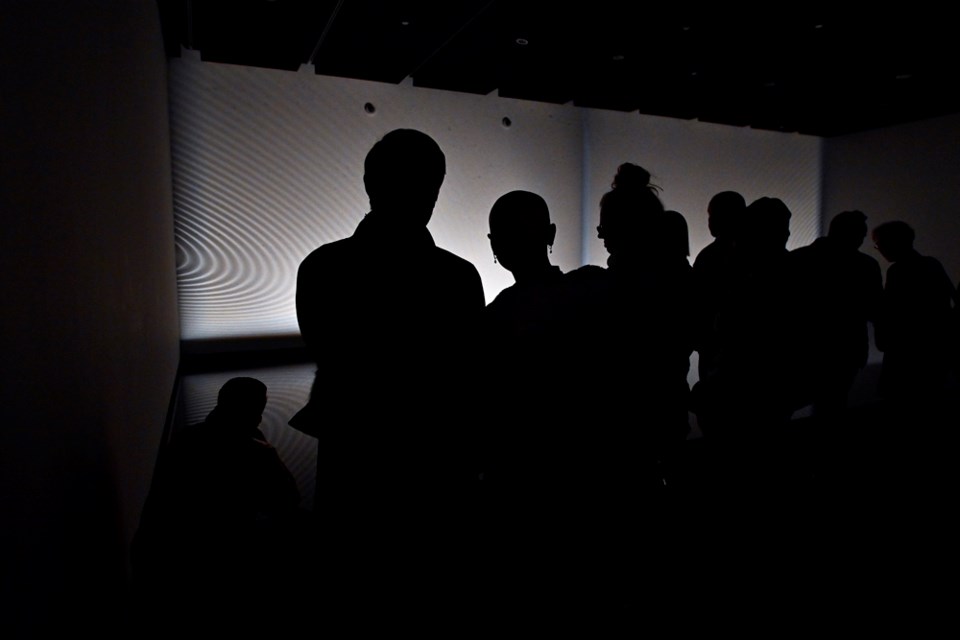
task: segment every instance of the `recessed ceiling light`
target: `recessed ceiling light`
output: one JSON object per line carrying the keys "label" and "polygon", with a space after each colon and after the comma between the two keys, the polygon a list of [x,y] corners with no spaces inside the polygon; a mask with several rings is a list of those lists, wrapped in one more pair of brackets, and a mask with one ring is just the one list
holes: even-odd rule
{"label": "recessed ceiling light", "polygon": [[896,80],[903,80],[910,79],[913,75],[909,73],[901,73],[903,74],[898,74],[895,76]]}
{"label": "recessed ceiling light", "polygon": [[525,46],[529,44],[529,41],[525,38],[515,38],[515,43],[520,46]]}
{"label": "recessed ceiling light", "polygon": [[615,61],[621,61],[625,60],[625,56],[622,54],[616,54],[612,56],[612,60]]}

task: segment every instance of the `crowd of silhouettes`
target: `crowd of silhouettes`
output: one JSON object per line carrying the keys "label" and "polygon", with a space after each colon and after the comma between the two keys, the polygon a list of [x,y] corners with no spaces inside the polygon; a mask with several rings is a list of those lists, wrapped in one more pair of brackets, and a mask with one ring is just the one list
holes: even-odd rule
{"label": "crowd of silhouettes", "polygon": [[[532,617],[645,605],[664,617],[687,600],[692,564],[714,567],[697,575],[720,592],[726,572],[753,570],[763,593],[769,562],[812,525],[810,504],[840,494],[857,431],[848,397],[858,375],[868,364],[870,325],[883,358],[879,390],[885,404],[877,413],[898,434],[939,428],[957,343],[957,289],[938,261],[915,251],[913,230],[903,221],[882,223],[872,231],[879,252],[891,262],[884,286],[878,262],[860,250],[869,230],[866,214],[847,210],[833,217],[827,234],[805,247],[787,250],[792,212],[778,197],[745,198],[731,189],[715,194],[707,208],[711,242],[692,263],[685,215],[665,208],[649,171],[633,163],[622,163],[599,204],[597,234],[609,255],[605,266],[588,265],[565,273],[550,261],[557,230],[544,197],[524,190],[505,193],[489,207],[489,238],[494,260],[516,280],[486,305],[480,277],[473,264],[437,246],[427,228],[446,172],[445,155],[432,137],[404,128],[386,134],[370,149],[363,171],[370,207],[352,236],[316,248],[300,265],[295,296],[300,330],[317,368],[309,402],[289,422],[318,441],[312,564],[317,595],[339,616],[463,621],[465,616],[524,613]],[[231,412],[224,398],[205,424],[175,448],[177,479],[161,478],[162,509],[180,512],[163,536],[177,543],[177,561],[203,562],[209,542],[194,535],[201,521],[212,539],[250,547],[264,534],[252,512],[283,513],[297,504],[296,487],[257,431],[262,389],[250,387],[242,413]],[[694,351],[699,361],[696,385],[687,384]],[[798,553],[789,568],[796,571],[811,554]],[[812,418],[792,419],[804,407],[812,407]],[[882,474],[882,463],[862,467]],[[700,436],[691,439],[693,415]]]}

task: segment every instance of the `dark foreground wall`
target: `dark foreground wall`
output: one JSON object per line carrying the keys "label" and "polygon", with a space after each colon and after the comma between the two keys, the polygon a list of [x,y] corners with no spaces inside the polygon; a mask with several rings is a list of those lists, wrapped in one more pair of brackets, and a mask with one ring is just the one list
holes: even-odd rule
{"label": "dark foreground wall", "polygon": [[122,619],[127,581],[128,546],[149,486],[178,363],[178,327],[172,219],[165,60],[156,3],[150,0],[5,0],[0,16],[0,229],[0,295],[2,331],[0,403],[0,536],[2,635],[9,638],[45,636],[54,626],[110,632]]}

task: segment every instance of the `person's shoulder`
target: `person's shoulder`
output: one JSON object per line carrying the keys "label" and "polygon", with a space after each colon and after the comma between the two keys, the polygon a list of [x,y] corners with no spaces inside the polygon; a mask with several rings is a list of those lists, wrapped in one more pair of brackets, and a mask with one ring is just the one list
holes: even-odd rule
{"label": "person's shoulder", "polygon": [[595,279],[604,278],[609,274],[606,268],[596,265],[585,265],[563,274],[563,277],[569,282],[589,281]]}
{"label": "person's shoulder", "polygon": [[795,258],[805,258],[812,257],[818,250],[819,246],[814,243],[798,247],[797,247],[789,251],[789,255]]}
{"label": "person's shoulder", "polygon": [[310,265],[323,262],[334,258],[346,252],[351,251],[354,241],[352,237],[348,237],[322,244],[313,250],[302,260],[301,265]]}
{"label": "person's shoulder", "polygon": [[325,274],[330,273],[350,260],[350,256],[355,254],[354,247],[355,243],[351,237],[341,239],[323,244],[312,251],[302,260],[298,268],[298,279],[303,283],[325,278]]}
{"label": "person's shoulder", "polygon": [[489,304],[486,305],[486,310],[488,314],[493,314],[500,313],[505,309],[511,306],[517,295],[517,286],[515,284],[507,287],[500,291]]}
{"label": "person's shoulder", "polygon": [[607,291],[612,284],[609,269],[595,265],[585,265],[565,273],[560,284],[565,292],[576,297],[584,295],[592,296],[601,291]]}
{"label": "person's shoulder", "polygon": [[856,262],[863,267],[861,268],[880,271],[880,264],[877,259],[861,251],[858,251],[854,253]]}
{"label": "person's shoulder", "polygon": [[464,276],[480,278],[479,272],[473,263],[460,256],[440,247],[434,247],[433,252],[433,258],[437,263],[438,267],[452,273]]}
{"label": "person's shoulder", "polygon": [[945,271],[945,270],[940,260],[932,256],[922,256],[922,260],[925,267],[933,271]]}
{"label": "person's shoulder", "polygon": [[435,259],[450,262],[448,263],[458,265],[464,268],[475,269],[474,265],[469,261],[462,257],[448,250],[438,246],[433,247],[433,254]]}
{"label": "person's shoulder", "polygon": [[729,253],[729,248],[716,239],[701,249],[694,260],[693,267],[698,269],[711,267],[717,260],[722,260],[725,255]]}

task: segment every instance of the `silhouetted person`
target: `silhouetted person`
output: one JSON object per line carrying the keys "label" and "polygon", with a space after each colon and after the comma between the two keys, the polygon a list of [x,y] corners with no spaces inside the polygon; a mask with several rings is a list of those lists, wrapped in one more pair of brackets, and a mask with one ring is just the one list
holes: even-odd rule
{"label": "silhouetted person", "polygon": [[882,291],[882,275],[877,261],[859,250],[867,234],[866,216],[861,211],[844,211],[832,219],[826,236],[817,239],[810,245],[792,251],[802,288],[798,295],[798,303],[803,315],[800,337],[805,338],[804,357],[808,367],[804,383],[810,386],[814,412],[819,416],[835,416],[846,408],[850,389],[857,373],[866,365],[869,349],[867,324],[876,319]]}
{"label": "silhouetted person", "polygon": [[569,555],[577,540],[567,532],[571,506],[565,487],[574,462],[564,400],[564,380],[556,374],[556,358],[564,358],[571,338],[567,316],[566,279],[560,268],[550,263],[549,254],[556,236],[556,225],[551,222],[547,204],[541,196],[527,191],[512,191],[498,198],[489,213],[489,241],[496,261],[514,275],[515,283],[501,291],[485,310],[483,328],[485,373],[484,377],[485,399],[483,484],[489,526],[483,547],[491,553],[486,566],[494,579],[488,587],[514,611],[533,616],[556,616],[559,599],[570,595],[561,586],[571,570],[558,556]]}
{"label": "silhouetted person", "polygon": [[[611,532],[603,543],[605,560],[625,569],[619,576],[607,576],[609,583],[623,588],[630,583],[618,582],[628,573],[641,570],[658,586],[657,601],[662,603],[671,572],[674,520],[664,512],[664,483],[673,481],[665,475],[664,461],[671,458],[687,437],[687,374],[691,350],[690,305],[692,290],[684,240],[679,235],[676,215],[667,214],[646,169],[627,162],[619,167],[610,190],[601,197],[598,235],[608,252],[607,267],[587,266],[570,273],[578,298],[578,326],[586,345],[574,358],[581,372],[578,395],[588,399],[577,419],[582,426],[580,454],[589,504],[585,510],[588,522],[598,522],[597,533],[608,527]],[[656,556],[653,565],[642,562]]]}
{"label": "silhouetted person", "polygon": [[494,480],[499,473],[504,481],[507,473],[516,481],[519,475],[537,474],[546,471],[540,468],[542,452],[536,454],[535,447],[545,445],[551,414],[549,399],[556,390],[549,363],[568,336],[563,333],[564,278],[561,269],[550,262],[548,252],[555,239],[556,225],[551,223],[546,202],[538,195],[524,191],[513,191],[502,196],[493,204],[489,217],[491,248],[498,263],[513,274],[516,283],[502,290],[484,311],[484,331],[488,346],[486,357],[490,370],[487,377],[497,391],[491,399],[499,409],[496,422],[505,429],[497,436],[493,452],[497,469],[489,469],[488,479]]}
{"label": "silhouetted person", "polygon": [[678,393],[683,396],[682,409],[679,401],[675,406],[675,428],[671,429],[670,442],[665,445],[671,449],[680,441],[685,439],[689,431],[687,414],[689,407],[689,388],[686,382],[686,377],[689,370],[689,359],[694,347],[695,320],[693,316],[696,303],[695,295],[696,291],[693,271],[689,261],[690,250],[688,225],[684,216],[679,211],[669,210],[651,228],[653,238],[649,244],[649,250],[655,261],[655,271],[663,313],[671,324],[662,336],[673,342],[670,348],[676,350],[668,359],[676,369],[670,368],[671,373],[679,380],[679,369],[683,368],[683,385],[677,385]]}
{"label": "silhouetted person", "polygon": [[[408,590],[402,576],[414,571],[456,570],[455,548],[460,547],[466,497],[475,476],[472,430],[476,404],[471,378],[478,323],[485,301],[479,274],[471,263],[437,246],[427,228],[446,172],[445,157],[435,140],[416,130],[402,129],[389,132],[371,148],[364,162],[364,183],[371,206],[351,237],[326,244],[313,251],[300,265],[296,295],[298,319],[303,338],[318,364],[309,404],[291,420],[291,425],[319,438],[315,508],[322,537],[318,542],[323,586],[341,597],[342,609],[365,602],[411,604],[410,611],[422,613],[416,590]],[[447,583],[433,574],[423,583],[444,589]]]}
{"label": "silhouetted person", "polygon": [[953,539],[946,532],[954,530],[943,507],[954,498],[956,485],[957,415],[956,393],[948,393],[949,353],[952,307],[957,305],[956,289],[938,259],[922,255],[914,248],[915,232],[904,221],[891,221],[875,227],[872,236],[878,250],[891,263],[887,270],[880,313],[875,326],[876,345],[883,353],[879,390],[882,401],[880,419],[871,432],[871,464],[862,465],[872,472],[874,507],[879,522],[890,522],[891,515],[917,533],[906,543],[939,554],[945,553]]}
{"label": "silhouetted person", "polygon": [[664,217],[663,228],[663,243],[658,247],[663,259],[672,262],[685,272],[691,269],[689,262],[690,253],[689,230],[685,217],[679,212],[674,210],[667,210]]}
{"label": "silhouetted person", "polygon": [[716,316],[721,303],[719,298],[730,285],[738,231],[741,226],[746,204],[742,195],[733,191],[723,191],[713,196],[708,205],[708,228],[715,240],[700,251],[693,264],[696,298],[696,349],[698,353],[698,369],[700,379],[709,377],[717,365]]}
{"label": "silhouetted person", "polygon": [[796,385],[800,373],[796,370],[798,319],[794,310],[797,280],[786,246],[791,212],[780,199],[764,197],[752,202],[745,211],[729,279],[717,296],[718,306],[715,321],[716,366],[694,386],[693,400],[700,427],[711,444],[713,460],[717,465],[715,485],[726,489],[734,500],[750,499],[743,503],[748,509],[766,493],[777,493],[788,469],[783,460],[786,430],[793,411],[803,405],[803,397]]}
{"label": "silhouetted person", "polygon": [[728,262],[731,258],[734,248],[738,229],[742,223],[742,219],[746,204],[745,200],[742,195],[734,191],[723,191],[713,196],[709,202],[707,207],[709,231],[714,240],[700,251],[694,263],[694,269],[704,268],[709,271]]}
{"label": "silhouetted person", "polygon": [[951,311],[956,290],[940,262],[935,258],[921,255],[913,246],[915,235],[913,229],[905,222],[893,221],[876,226],[872,234],[878,250],[891,264],[887,271],[880,316],[876,324],[876,344],[884,354],[879,391],[884,398],[909,405],[920,404],[939,398],[945,384],[949,367],[947,352],[950,342]]}
{"label": "silhouetted person", "polygon": [[259,427],[267,399],[266,385],[254,378],[238,377],[229,380],[219,389],[217,405],[202,423],[187,427],[175,435],[160,462],[135,542],[134,571],[143,606],[156,609],[154,624],[175,615],[182,623],[213,622],[219,627],[247,626],[256,620],[237,623],[231,616],[249,605],[261,606],[270,593],[261,591],[267,584],[282,584],[295,577],[292,548],[302,548],[306,524],[299,509],[300,495],[296,481]]}
{"label": "silhouetted person", "polygon": [[[608,456],[628,456],[616,464],[636,482],[651,470],[649,464],[658,460],[664,442],[686,436],[685,389],[689,357],[688,312],[684,311],[689,302],[689,267],[671,224],[671,216],[666,213],[646,169],[627,162],[619,167],[611,189],[601,198],[598,234],[609,254],[606,269],[589,265],[570,274],[590,299],[585,307],[589,316],[581,320],[594,347],[590,355],[603,374],[595,383],[602,386],[605,401],[591,410],[600,424],[615,431],[609,435],[621,444],[617,452],[604,452]],[[621,417],[629,413],[639,417],[627,426]],[[620,363],[629,363],[629,369],[623,369]]]}

